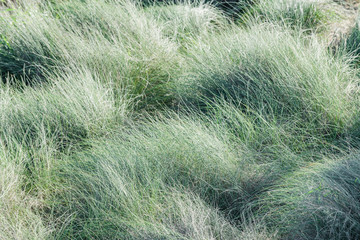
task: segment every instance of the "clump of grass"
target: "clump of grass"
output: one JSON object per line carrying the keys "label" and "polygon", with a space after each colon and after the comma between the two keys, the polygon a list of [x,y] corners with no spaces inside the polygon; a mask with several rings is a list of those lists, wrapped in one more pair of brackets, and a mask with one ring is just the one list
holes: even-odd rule
{"label": "clump of grass", "polygon": [[350,69],[349,65],[344,59],[331,57],[321,44],[314,39],[303,40],[301,36],[293,36],[290,32],[272,26],[259,26],[246,30],[235,28],[220,34],[215,34],[206,39],[197,42],[188,52],[189,73],[178,81],[178,97],[189,105],[197,105],[204,109],[207,101],[220,97],[243,106],[243,109],[249,108],[266,115],[274,116],[281,121],[281,119],[301,119],[301,128],[333,138],[354,124],[356,114],[357,92],[358,91],[356,74]]}
{"label": "clump of grass", "polygon": [[270,209],[269,219],[276,220],[274,227],[281,230],[282,234],[289,239],[297,238],[302,239],[357,239],[360,233],[359,202],[359,176],[358,172],[359,164],[356,155],[345,160],[337,161],[323,164],[319,164],[305,168],[293,175],[287,177],[285,181],[276,189],[270,192],[271,200],[267,197],[265,201],[272,202],[271,209],[276,208],[277,213]]}
{"label": "clump of grass", "polygon": [[25,80],[30,84],[34,81],[39,81],[36,78],[43,76],[44,71],[56,68],[66,63],[66,56],[73,44],[66,34],[62,30],[60,25],[53,19],[45,14],[38,11],[38,9],[31,4],[24,10],[18,8],[14,8],[9,11],[4,11],[0,20],[1,31],[0,54],[0,66],[3,79],[9,74],[19,77],[21,76],[26,77]]}
{"label": "clump of grass", "polygon": [[52,85],[39,86],[35,89],[26,87],[21,90],[14,88],[8,84],[0,84],[0,106],[2,110],[0,116],[0,159],[4,172],[0,175],[4,178],[0,184],[0,190],[4,191],[0,198],[1,209],[0,214],[0,235],[12,239],[49,239],[55,221],[50,223],[48,218],[43,217],[48,208],[47,204],[42,200],[53,191],[50,187],[54,180],[50,174],[57,159],[63,154],[67,154],[86,147],[84,142],[87,138],[103,136],[108,134],[108,130],[123,122],[130,108],[125,96],[121,102],[119,97],[116,101],[111,86],[103,85],[98,78],[94,78],[88,71],[79,71],[70,75],[54,75],[50,77]]}
{"label": "clump of grass", "polygon": [[112,80],[115,89],[126,89],[131,97],[140,98],[139,107],[145,107],[158,106],[164,104],[171,104],[172,98],[170,90],[172,78],[177,76],[182,60],[177,53],[178,45],[163,36],[163,30],[154,19],[150,17],[135,3],[128,1],[113,1],[105,2],[93,0],[84,2],[79,1],[58,3],[56,8],[50,8],[51,12],[57,16],[65,29],[83,40],[72,54],[75,66],[81,64],[86,66],[98,75]]}
{"label": "clump of grass", "polygon": [[162,31],[154,19],[149,17],[134,3],[128,1],[122,2],[113,1],[107,2],[93,0],[84,2],[80,1],[58,2],[55,6],[47,4],[27,4],[4,15],[0,22],[2,29],[1,37],[0,66],[2,70],[3,76],[15,75],[19,81],[25,80],[29,84],[44,81],[48,73],[86,68],[95,76],[105,79],[111,80],[115,90],[121,92],[126,90],[129,97],[140,98],[139,107],[167,104],[171,104],[172,100],[170,89],[172,76],[176,76],[181,59],[177,54],[177,45],[162,35]]}
{"label": "clump of grass", "polygon": [[274,22],[278,22],[279,24],[283,24],[290,27],[305,30],[311,30],[309,31],[319,30],[326,21],[326,14],[321,8],[321,4],[325,1],[303,0],[269,0],[265,1],[261,1],[252,9],[252,13],[256,13],[253,15],[263,21]]}
{"label": "clump of grass", "polygon": [[43,220],[38,213],[42,210],[43,202],[37,198],[30,195],[22,188],[24,180],[23,168],[20,162],[27,161],[28,155],[18,152],[18,154],[11,154],[5,149],[2,141],[1,140],[0,153],[0,234],[2,238],[7,239],[48,239],[53,228]]}
{"label": "clump of grass", "polygon": [[[303,34],[307,28],[309,34],[323,23],[324,17],[314,1],[258,1],[252,12],[242,15],[256,1],[214,2],[186,1],[148,4],[144,9],[142,2],[123,0],[20,1],[1,15],[0,66],[3,78],[0,87],[0,237],[28,239],[270,239],[282,238],[335,239],[359,238],[357,163],[352,159],[329,164],[312,165],[334,155],[335,160],[358,146],[359,86],[357,69],[352,69],[347,56],[331,56],[325,47],[312,36]],[[229,20],[239,13],[249,23],[245,29]],[[213,6],[228,8],[226,15]]]}
{"label": "clump of grass", "polygon": [[[60,167],[66,169],[57,172],[65,174],[61,177],[68,180],[69,188],[75,190],[66,191],[71,195],[60,197],[60,204],[56,207],[60,214],[70,208],[73,217],[64,229],[70,236],[74,234],[79,238],[105,238],[111,234],[118,236],[130,234],[140,234],[130,230],[134,225],[128,224],[137,224],[136,229],[145,228],[148,224],[150,230],[152,222],[163,224],[154,228],[168,236],[178,236],[185,239],[215,238],[215,236],[227,238],[235,238],[237,230],[224,220],[226,218],[232,221],[240,221],[241,212],[245,207],[267,184],[265,172],[248,158],[246,148],[229,146],[225,129],[211,125],[207,128],[198,120],[174,119],[166,122],[158,121],[137,129],[132,129],[127,133],[121,133],[118,138],[104,143],[95,143],[92,151],[76,155],[70,162],[62,163]],[[184,203],[191,205],[182,207],[183,211],[178,211],[176,207],[167,202],[167,193],[173,189],[189,191],[197,196],[194,205],[188,200]],[[164,225],[167,221],[157,219],[164,215],[168,218],[173,216],[171,225]],[[191,219],[200,219],[194,226],[189,223]],[[224,215],[217,213],[210,208],[220,209]],[[207,211],[211,212],[207,219],[202,219]],[[171,207],[161,210],[162,206],[170,204]],[[187,216],[186,209],[191,212],[192,216]],[[75,205],[61,210],[62,206],[68,206]],[[55,197],[55,202],[59,201],[59,197]],[[217,227],[217,221],[223,222]],[[144,229],[145,236],[148,231],[152,231]],[[201,207],[205,202],[207,207]],[[200,235],[196,238],[197,230]]]}
{"label": "clump of grass", "polygon": [[315,161],[323,156],[321,153],[326,148],[332,148],[334,143],[327,142],[320,136],[314,136],[314,132],[310,130],[312,126],[307,126],[308,128],[298,125],[298,119],[289,119],[283,120],[271,114],[267,115],[246,107],[240,103],[230,102],[224,99],[217,99],[210,103],[206,114],[209,116],[209,120],[218,124],[226,129],[230,133],[229,137],[234,144],[241,144],[246,146],[246,148],[252,152],[251,157],[255,162],[266,164],[273,174],[273,180],[301,166],[306,162]]}
{"label": "clump of grass", "polygon": [[191,4],[205,3],[213,6],[223,11],[223,13],[230,17],[234,19],[237,18],[248,11],[254,4],[258,2],[258,0],[235,0],[231,1],[223,0],[145,0],[140,2],[145,6],[149,6],[157,5],[162,6],[168,4],[180,4],[184,3]]}
{"label": "clump of grass", "polygon": [[222,29],[226,28],[227,22],[227,18],[218,10],[210,5],[201,3],[193,3],[183,2],[175,4],[168,4],[156,5],[145,8],[146,12],[157,20],[163,29],[164,35],[172,39],[181,43],[185,42],[186,43],[191,44],[191,39],[206,37],[207,34],[222,30]]}
{"label": "clump of grass", "polygon": [[99,79],[93,78],[90,73],[86,72],[78,72],[73,75],[52,76],[53,85],[35,89],[26,88],[21,91],[13,88],[6,84],[1,85],[1,92],[0,107],[1,105],[0,136],[1,140],[6,147],[18,149],[41,149],[45,146],[50,146],[56,151],[67,151],[88,137],[106,134],[109,127],[122,120],[128,110],[127,100],[115,100],[111,88],[101,84]]}
{"label": "clump of grass", "polygon": [[346,38],[341,41],[340,46],[340,50],[343,51],[344,51],[350,55],[351,59],[355,65],[356,66],[358,66],[360,62],[359,58],[360,54],[360,32],[359,19],[357,19],[357,22],[355,26],[351,32]]}

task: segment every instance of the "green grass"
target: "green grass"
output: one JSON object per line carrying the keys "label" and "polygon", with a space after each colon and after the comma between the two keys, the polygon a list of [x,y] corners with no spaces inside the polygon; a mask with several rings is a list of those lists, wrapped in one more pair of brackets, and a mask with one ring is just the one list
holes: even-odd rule
{"label": "green grass", "polygon": [[184,3],[161,5],[160,6],[156,5],[146,8],[146,13],[151,17],[157,20],[157,21],[162,27],[162,31],[164,35],[173,40],[179,42],[182,46],[186,47],[187,44],[191,45],[194,38],[205,38],[211,33],[220,31],[226,27],[227,23],[227,18],[217,9],[209,5],[204,4],[200,3],[194,3],[190,4]]}
{"label": "green grass", "polygon": [[53,77],[51,86],[45,86],[40,89],[36,89],[28,88],[21,90],[12,89],[11,86],[4,84],[1,87],[1,128],[0,133],[5,145],[10,145],[15,142],[16,145],[33,146],[39,146],[48,141],[53,142],[56,149],[63,149],[89,135],[96,135],[106,131],[107,126],[121,120],[127,114],[127,100],[124,98],[122,102],[118,102],[114,99],[114,95],[110,88],[101,84],[99,79],[93,78],[89,72],[78,72],[73,75],[65,75]]}
{"label": "green grass", "polygon": [[60,71],[78,70],[84,68],[88,69],[92,75],[98,76],[109,84],[114,85],[114,91],[127,91],[129,97],[142,98],[139,104],[143,107],[172,102],[168,92],[170,76],[176,74],[182,59],[176,55],[177,47],[173,42],[163,36],[161,29],[156,23],[154,19],[146,17],[144,11],[132,3],[121,3],[114,1],[107,3],[99,1],[88,1],[84,3],[76,1],[70,3],[65,1],[53,6],[46,3],[41,8],[37,5],[25,5],[25,10],[19,9],[13,11],[5,12],[1,20],[2,36],[0,62],[4,78],[8,74],[16,75],[18,80],[30,85],[47,80],[46,75]]}
{"label": "green grass", "polygon": [[212,6],[217,8],[221,11],[226,15],[234,20],[240,17],[244,14],[247,13],[252,6],[259,2],[259,0],[234,0],[230,1],[226,0],[172,0],[145,0],[140,2],[146,7],[148,6],[152,6],[156,5],[163,6],[169,4],[180,4],[180,5],[184,3],[188,4],[192,4],[205,3]]}
{"label": "green grass", "polygon": [[180,99],[189,104],[206,108],[207,100],[220,97],[240,105],[245,109],[249,108],[256,111],[276,118],[280,121],[301,120],[298,125],[303,129],[308,129],[314,136],[318,130],[321,135],[334,138],[356,123],[357,111],[357,77],[344,58],[329,57],[325,47],[315,39],[301,36],[294,36],[289,32],[272,25],[267,25],[243,30],[236,27],[222,34],[214,34],[208,38],[197,41],[192,48],[187,51],[189,58],[189,73],[179,80],[178,94]]}
{"label": "green grass", "polygon": [[296,28],[300,29],[305,32],[310,31],[318,30],[322,28],[324,23],[326,23],[328,17],[326,12],[321,8],[321,4],[327,2],[322,0],[318,1],[308,0],[268,0],[266,1],[261,1],[255,5],[251,12],[258,18],[263,21],[276,22],[280,23],[292,28]]}
{"label": "green grass", "polygon": [[60,233],[61,238],[74,237],[80,239],[100,238],[139,239],[147,238],[184,239],[239,239],[252,233],[255,237],[265,236],[266,230],[263,226],[252,226],[250,221],[242,221],[246,210],[247,204],[254,200],[271,183],[272,173],[266,163],[256,162],[251,157],[254,153],[245,146],[232,145],[230,135],[226,129],[216,123],[206,122],[197,118],[189,119],[179,119],[172,115],[171,119],[165,118],[150,122],[145,126],[134,127],[129,131],[120,131],[115,138],[93,142],[91,151],[86,151],[59,162],[59,166],[54,170],[56,175],[65,180],[60,182],[56,189],[60,189],[60,193],[54,196],[53,202],[56,215],[65,218],[65,225]]}
{"label": "green grass", "polygon": [[2,143],[0,155],[1,159],[0,164],[1,168],[0,173],[0,233],[3,238],[8,239],[46,239],[50,237],[50,233],[53,229],[51,225],[46,224],[41,217],[39,213],[43,207],[41,199],[35,197],[28,194],[22,188],[25,176],[24,175],[24,169],[20,164],[29,160],[25,153],[19,153],[15,154],[6,152]]}
{"label": "green grass", "polygon": [[[287,176],[285,181],[280,185],[269,193],[265,201],[267,206],[264,210],[274,226],[284,226],[281,230],[287,233],[286,239],[355,239],[359,237],[359,222],[358,209],[359,205],[358,162],[358,155],[353,155],[344,159],[328,160],[321,164],[314,165],[304,168],[295,174]],[[282,209],[276,212],[272,209]]]}
{"label": "green grass", "polygon": [[19,1],[1,6],[0,19],[0,238],[9,239],[181,239],[195,240],[246,239],[358,239],[360,234],[358,181],[360,169],[357,162],[359,146],[359,71],[353,61],[356,57],[357,27],[337,54],[331,53],[319,33],[328,21],[322,3],[311,1],[285,1],[277,0],[224,2],[220,1],[181,1],[151,2],[124,0]]}
{"label": "green grass", "polygon": [[354,27],[349,35],[341,41],[340,46],[340,51],[344,51],[345,53],[349,54],[349,57],[355,66],[356,67],[358,67],[359,63],[360,45],[360,34],[359,23],[359,19],[357,19],[356,26]]}

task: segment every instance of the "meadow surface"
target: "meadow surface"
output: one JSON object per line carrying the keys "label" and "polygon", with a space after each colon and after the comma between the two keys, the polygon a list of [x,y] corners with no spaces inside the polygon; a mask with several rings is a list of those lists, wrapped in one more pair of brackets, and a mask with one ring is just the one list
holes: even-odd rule
{"label": "meadow surface", "polygon": [[360,19],[337,41],[329,41],[332,35],[331,26],[347,18],[338,9],[353,7],[356,12],[356,1],[308,0],[238,0],[234,1],[162,0],[1,0],[0,8],[0,239],[29,240],[83,239],[154,240],[205,240],[360,239]]}

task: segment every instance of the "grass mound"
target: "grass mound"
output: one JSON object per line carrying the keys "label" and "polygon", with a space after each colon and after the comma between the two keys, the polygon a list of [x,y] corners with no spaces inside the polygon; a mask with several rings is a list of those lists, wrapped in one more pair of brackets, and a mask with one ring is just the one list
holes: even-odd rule
{"label": "grass mound", "polygon": [[359,20],[358,18],[356,25],[353,29],[348,37],[342,41],[340,45],[340,49],[348,53],[351,57],[356,67],[358,66],[360,62],[359,58],[360,52],[360,35]]}
{"label": "grass mound", "polygon": [[19,0],[0,4],[0,177],[0,239],[207,239],[359,239],[359,168],[357,153],[360,145],[359,70],[352,60],[357,61],[358,26],[343,46],[347,53],[332,54],[322,40],[323,34],[318,31],[327,22],[330,5],[323,8],[322,3],[309,0],[209,1],[66,0],[62,1],[36,0],[32,1]]}
{"label": "grass mound", "polygon": [[241,16],[243,14],[249,11],[249,10],[254,4],[258,2],[258,0],[202,0],[204,1],[196,0],[143,0],[145,1],[141,1],[145,6],[158,5],[162,6],[164,4],[177,4],[186,3],[190,4],[205,3],[213,6],[221,10],[222,11],[228,16],[232,18],[237,18]]}
{"label": "grass mound", "polygon": [[130,97],[141,98],[141,107],[172,102],[169,92],[171,76],[176,75],[177,69],[181,60],[176,54],[177,46],[162,35],[161,29],[153,19],[148,17],[135,3],[112,1],[108,2],[94,1],[83,1],[59,2],[55,6],[46,4],[41,7],[35,4],[27,4],[23,7],[7,13],[1,18],[2,34],[0,61],[3,76],[16,75],[19,82],[24,80],[29,84],[45,81],[46,75],[62,71],[74,71],[84,68],[89,70],[91,74],[105,80],[110,78],[115,90],[126,91]]}
{"label": "grass mound", "polygon": [[345,160],[315,165],[304,169],[292,176],[289,176],[287,181],[277,189],[271,192],[272,199],[268,201],[274,204],[271,208],[277,206],[277,214],[270,209],[270,218],[278,220],[275,225],[280,223],[282,226],[286,226],[287,239],[355,239],[359,237],[360,231],[360,225],[358,213],[359,203],[359,185],[358,181],[359,175],[359,165],[357,156],[353,156]]}
{"label": "grass mound", "polygon": [[156,5],[146,8],[146,12],[151,16],[156,19],[163,28],[162,30],[164,35],[184,45],[186,44],[191,44],[192,39],[197,38],[203,38],[212,33],[212,32],[216,32],[226,28],[227,22],[227,18],[216,9],[210,5],[199,3],[195,4],[183,3],[177,3],[179,4]]}
{"label": "grass mound", "polygon": [[118,117],[121,118],[126,109],[124,102],[117,104],[112,95],[111,89],[107,89],[101,85],[98,79],[93,79],[89,72],[83,74],[79,72],[77,75],[67,76],[67,79],[53,78],[53,84],[42,89],[28,89],[21,91],[15,90],[8,86],[3,85],[1,89],[1,136],[6,145],[11,145],[11,143],[21,146],[41,145],[43,142],[54,141],[55,145],[61,148],[85,137],[92,133],[99,133],[106,130],[106,125]]}
{"label": "grass mound", "polygon": [[[242,210],[261,188],[261,181],[265,185],[265,176],[260,169],[256,172],[246,170],[252,165],[241,150],[228,147],[226,134],[215,126],[204,127],[199,120],[173,120],[168,122],[156,122],[139,129],[123,133],[113,140],[99,143],[95,142],[92,150],[75,156],[56,170],[66,182],[65,196],[54,202],[60,204],[56,208],[60,215],[69,215],[69,221],[63,229],[62,237],[76,236],[78,238],[98,238],[105,239],[111,236],[138,239],[144,237],[157,238],[204,239],[231,238],[238,239],[239,232],[217,208],[239,218]],[[68,208],[61,209],[70,204],[72,211],[68,212]],[[255,187],[254,182],[259,183]]]}
{"label": "grass mound", "polygon": [[191,104],[206,106],[207,100],[221,97],[257,111],[275,115],[279,119],[292,119],[301,118],[305,128],[317,129],[334,136],[353,124],[356,116],[357,88],[357,79],[345,60],[340,58],[331,58],[328,53],[319,42],[313,39],[305,40],[272,26],[266,27],[255,27],[248,30],[234,29],[225,33],[213,35],[196,43],[189,51],[189,74],[184,78],[180,79],[178,91],[180,99]]}
{"label": "grass mound", "polygon": [[261,1],[255,6],[253,11],[255,16],[263,21],[276,22],[286,25],[290,27],[295,28],[306,30],[315,30],[325,23],[327,18],[325,11],[321,9],[321,3],[324,3],[326,1],[300,0],[268,0],[264,1]]}
{"label": "grass mound", "polygon": [[40,217],[39,213],[42,209],[43,205],[41,200],[28,194],[22,187],[24,183],[24,170],[20,164],[28,158],[25,154],[20,153],[16,155],[10,154],[5,150],[2,144],[0,152],[0,214],[0,234],[4,239],[46,239],[50,237],[50,234],[53,229],[51,225],[47,223]]}

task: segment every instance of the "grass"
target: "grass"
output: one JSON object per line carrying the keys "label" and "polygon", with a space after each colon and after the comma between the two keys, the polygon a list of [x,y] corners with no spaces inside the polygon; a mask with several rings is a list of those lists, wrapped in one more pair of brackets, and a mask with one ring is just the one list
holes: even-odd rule
{"label": "grass", "polygon": [[348,53],[350,58],[356,67],[359,63],[359,53],[360,53],[359,49],[360,39],[359,20],[357,19],[356,25],[352,30],[350,34],[346,38],[342,39],[342,41],[340,45],[341,46],[340,50]]}
{"label": "grass", "polygon": [[204,38],[213,32],[218,32],[225,28],[228,19],[217,9],[209,5],[201,3],[185,3],[181,2],[177,4],[157,5],[146,8],[146,13],[157,21],[162,27],[162,31],[164,35],[173,40],[180,43],[185,49],[187,44],[191,44],[191,39],[198,38]]}
{"label": "grass", "polygon": [[24,180],[24,170],[20,163],[27,161],[27,156],[21,153],[13,154],[8,153],[4,150],[4,146],[1,146],[1,160],[0,164],[1,168],[0,189],[0,207],[1,205],[0,216],[1,223],[0,226],[0,233],[3,238],[10,239],[45,239],[49,237],[52,230],[51,226],[45,223],[38,213],[39,213],[42,207],[41,200],[29,195],[22,188]]}
{"label": "grass", "polygon": [[0,110],[0,236],[5,239],[246,239],[357,239],[360,234],[358,210],[359,206],[358,186],[359,110],[359,75],[356,63],[356,28],[347,41],[346,50],[334,55],[326,46],[319,31],[327,21],[322,4],[311,1],[283,1],[279,0],[226,2],[188,1],[144,2],[125,0],[20,1],[8,2],[0,10]]}
{"label": "grass", "polygon": [[146,7],[149,6],[159,5],[161,6],[169,4],[173,5],[174,4],[180,4],[180,5],[184,3],[190,5],[196,3],[194,4],[204,3],[212,6],[219,9],[221,11],[226,15],[234,20],[240,17],[244,14],[247,13],[252,6],[259,2],[258,0],[236,0],[232,1],[222,0],[200,0],[202,1],[196,0],[145,0],[140,2]]}
{"label": "grass", "polygon": [[120,121],[127,111],[126,101],[120,102],[115,101],[113,93],[110,88],[100,84],[99,80],[94,78],[87,72],[83,73],[79,72],[75,75],[69,76],[63,75],[52,78],[52,85],[37,89],[28,88],[21,90],[14,89],[4,83],[1,89],[1,134],[4,144],[8,145],[12,142],[25,146],[41,144],[42,141],[55,140],[57,148],[64,148],[64,145],[68,145],[90,134],[95,134],[105,131],[107,125],[115,120]]}
{"label": "grass", "polygon": [[[41,6],[30,4],[25,6],[26,10],[19,9],[5,13],[1,20],[3,32],[0,59],[4,77],[8,74],[16,75],[19,81],[25,82],[29,85],[46,80],[46,74],[61,71],[76,71],[83,68],[87,69],[94,75],[104,79],[110,79],[115,91],[120,90],[119,95],[124,90],[128,91],[128,95],[135,98],[142,97],[141,105],[148,106],[170,102],[168,88],[170,75],[176,74],[178,65],[181,60],[175,54],[178,47],[162,35],[161,28],[156,24],[154,19],[144,17],[145,13],[133,3],[121,4],[115,1],[108,3],[96,1],[89,1],[85,3],[75,1],[73,2],[59,2],[55,6],[45,3]],[[46,12],[42,12],[42,8],[47,8]],[[130,21],[137,18],[136,22]]]}
{"label": "grass", "polygon": [[293,175],[287,177],[285,184],[279,185],[278,188],[271,191],[267,198],[270,208],[272,209],[283,204],[281,212],[268,211],[269,217],[276,221],[280,221],[284,231],[288,232],[287,239],[297,238],[312,239],[354,239],[358,238],[359,218],[357,212],[359,198],[358,193],[358,167],[357,154],[344,159],[326,160],[321,164],[313,165],[305,168]]}
{"label": "grass", "polygon": [[[59,168],[55,168],[55,174],[66,180],[60,182],[56,189],[66,188],[52,199],[56,214],[68,220],[64,229],[59,238],[75,237],[80,239],[113,237],[118,238],[141,239],[145,238],[188,239],[240,239],[250,233],[245,232],[251,230],[254,236],[266,234],[266,229],[262,226],[253,227],[250,223],[242,221],[242,215],[247,203],[252,201],[268,184],[267,167],[261,168],[260,162],[256,164],[250,157],[251,151],[245,147],[232,146],[226,129],[212,123],[207,128],[201,119],[177,119],[173,118],[169,120],[158,120],[128,131],[122,131],[113,139],[92,143],[91,151],[82,152],[59,164]],[[65,210],[63,206],[70,206]]]}
{"label": "grass", "polygon": [[[179,80],[179,98],[187,103],[206,107],[207,101],[220,96],[230,101],[259,112],[263,112],[269,116],[274,115],[279,121],[302,118],[299,123],[303,129],[308,128],[314,135],[316,131],[332,133],[336,135],[353,124],[357,114],[356,105],[357,79],[345,59],[328,57],[328,53],[316,39],[305,39],[301,36],[294,36],[289,32],[270,25],[241,30],[236,27],[222,34],[215,34],[199,41],[188,51],[190,72],[184,78]],[[321,63],[322,68],[318,68]]]}
{"label": "grass", "polygon": [[321,29],[328,19],[327,15],[329,14],[321,8],[321,4],[325,3],[327,1],[299,0],[291,0],[287,1],[281,0],[269,0],[267,1],[261,1],[255,5],[251,12],[258,18],[262,21],[275,22],[285,25],[292,28],[296,28],[306,32],[310,31],[318,31]]}

